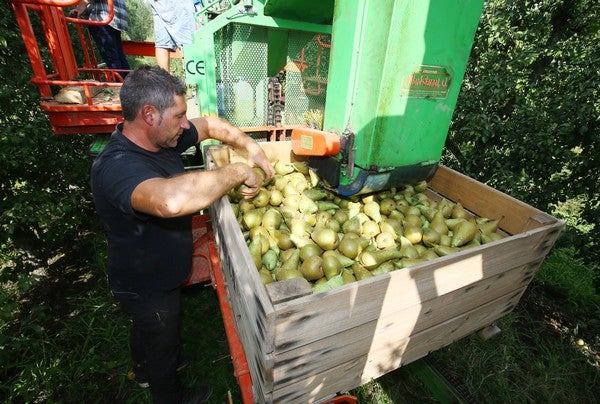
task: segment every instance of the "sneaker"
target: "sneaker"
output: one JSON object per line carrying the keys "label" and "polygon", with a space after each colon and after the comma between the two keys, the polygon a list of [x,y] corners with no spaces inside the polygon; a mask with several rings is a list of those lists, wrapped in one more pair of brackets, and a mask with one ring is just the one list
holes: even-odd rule
{"label": "sneaker", "polygon": [[183,392],[182,400],[182,404],[196,404],[205,403],[211,395],[212,391],[212,386],[208,385],[204,385],[199,387],[186,389]]}
{"label": "sneaker", "polygon": [[[135,380],[138,384],[139,387],[144,388],[148,388],[149,386],[148,378],[145,372],[143,365],[135,364],[133,369],[129,372],[133,374],[132,380]],[[184,369],[189,365],[189,361],[186,359],[180,358],[177,365],[176,371],[179,372]]]}
{"label": "sneaker", "polygon": [[139,387],[144,388],[148,388],[149,384],[148,379],[145,373],[144,366],[140,364],[134,364],[133,370],[129,372],[133,373],[133,379],[131,379],[136,381]]}

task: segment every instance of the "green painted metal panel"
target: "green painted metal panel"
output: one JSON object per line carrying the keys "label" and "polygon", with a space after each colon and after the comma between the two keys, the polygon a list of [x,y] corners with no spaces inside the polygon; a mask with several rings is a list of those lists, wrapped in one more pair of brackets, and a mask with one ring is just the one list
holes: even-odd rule
{"label": "green painted metal panel", "polygon": [[332,20],[334,5],[334,0],[267,0],[264,4],[264,14],[276,18],[283,18],[291,20],[296,20],[320,24],[331,24]]}
{"label": "green painted metal panel", "polygon": [[193,43],[198,43],[199,39],[210,32],[214,33],[231,23],[269,27],[292,30],[296,30],[331,34],[331,24],[327,23],[323,24],[300,20],[295,20],[280,16],[276,17],[269,16],[264,13],[264,4],[259,1],[254,1],[253,6],[250,13],[243,12],[244,8],[239,5],[231,8],[217,17],[207,22],[194,33]]}
{"label": "green painted metal panel", "polygon": [[196,87],[196,95],[200,111],[202,116],[217,115],[217,96],[215,84],[216,82],[216,64],[214,51],[215,47],[212,34],[202,38],[194,45],[185,45],[183,51],[185,57],[183,61],[185,73],[186,83]]}
{"label": "green painted metal panel", "polygon": [[441,155],[465,70],[484,0],[364,0],[359,2],[351,1],[336,1],[333,27],[327,103],[325,108],[324,129],[341,133],[348,129],[355,133],[355,164],[362,169],[388,170],[395,167],[436,164]]}
{"label": "green painted metal panel", "polygon": [[287,30],[274,29],[270,28],[267,32],[268,50],[268,57],[267,76],[272,77],[278,74],[282,66],[286,65],[288,50],[288,43],[289,39]]}

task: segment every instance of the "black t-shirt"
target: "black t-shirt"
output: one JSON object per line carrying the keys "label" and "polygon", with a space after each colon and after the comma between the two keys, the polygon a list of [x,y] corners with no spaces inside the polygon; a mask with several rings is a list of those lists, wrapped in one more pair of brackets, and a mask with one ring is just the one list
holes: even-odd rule
{"label": "black t-shirt", "polygon": [[184,169],[180,154],[198,142],[198,134],[194,126],[190,124],[191,128],[182,133],[175,148],[163,149],[157,152],[150,152],[139,147],[124,136],[121,131],[122,126],[118,125],[107,144],[93,163],[91,174],[91,186],[95,205],[108,236],[108,264],[109,282],[112,289],[118,291],[139,291],[170,290],[177,287],[186,280],[190,273],[193,248],[191,216],[165,219],[152,216],[134,210],[131,205],[131,196],[136,186],[150,178],[167,178],[183,173]]}

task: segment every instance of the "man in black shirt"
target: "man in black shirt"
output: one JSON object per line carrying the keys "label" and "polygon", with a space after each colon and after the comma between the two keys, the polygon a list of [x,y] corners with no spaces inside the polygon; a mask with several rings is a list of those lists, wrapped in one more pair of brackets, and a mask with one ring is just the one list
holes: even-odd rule
{"label": "man in black shirt", "polygon": [[[135,369],[147,376],[152,394],[157,403],[204,402],[211,393],[210,386],[186,390],[179,384],[176,373],[179,350],[180,285],[187,279],[191,270],[192,248],[192,215],[207,207],[235,186],[245,184],[245,196],[252,197],[258,192],[263,179],[251,167],[261,167],[269,179],[273,170],[262,148],[243,132],[217,117],[186,119],[186,87],[183,82],[159,67],[143,66],[128,74],[120,92],[124,122],[118,125],[109,142],[93,163],[91,175],[91,185],[95,205],[108,235],[108,271],[110,288],[123,307],[132,317],[131,348]],[[194,144],[210,137],[248,152],[248,163],[233,163],[214,170],[185,172],[180,154]]]}

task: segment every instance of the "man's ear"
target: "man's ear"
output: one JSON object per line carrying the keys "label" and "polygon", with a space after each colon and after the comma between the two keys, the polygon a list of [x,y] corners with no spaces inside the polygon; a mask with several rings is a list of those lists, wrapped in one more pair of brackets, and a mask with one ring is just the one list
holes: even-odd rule
{"label": "man's ear", "polygon": [[148,104],[149,105],[144,105],[141,110],[141,116],[145,123],[150,126],[153,126],[155,122],[157,111],[153,106]]}

